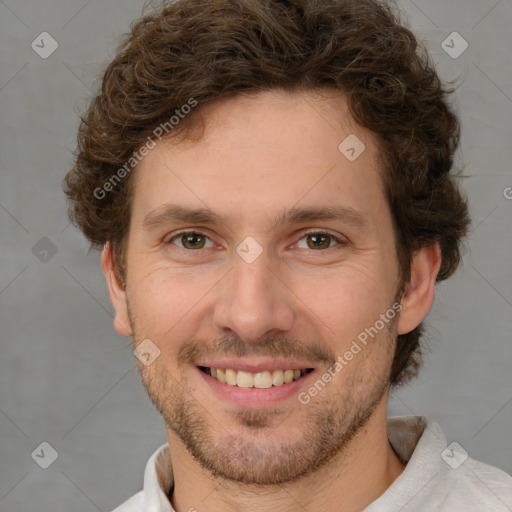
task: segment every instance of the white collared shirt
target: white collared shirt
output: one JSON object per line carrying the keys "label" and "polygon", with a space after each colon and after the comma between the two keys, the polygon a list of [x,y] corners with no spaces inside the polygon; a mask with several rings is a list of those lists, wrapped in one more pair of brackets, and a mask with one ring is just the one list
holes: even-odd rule
{"label": "white collared shirt", "polygon": [[[499,469],[465,456],[461,449],[451,444],[448,448],[445,437],[439,425],[423,416],[390,417],[387,421],[387,430],[388,438],[397,455],[407,464],[403,472],[381,496],[365,508],[364,512],[512,512],[512,477]],[[112,512],[175,512],[167,497],[174,483],[171,461],[168,445],[164,444],[150,458],[145,469],[143,489]]]}

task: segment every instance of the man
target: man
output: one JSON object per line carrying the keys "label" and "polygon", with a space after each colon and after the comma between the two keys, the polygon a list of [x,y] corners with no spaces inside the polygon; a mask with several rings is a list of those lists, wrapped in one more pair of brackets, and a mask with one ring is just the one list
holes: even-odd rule
{"label": "man", "polygon": [[512,478],[502,471],[449,450],[440,426],[424,417],[386,418],[389,390],[413,378],[420,367],[422,322],[433,303],[435,284],[453,274],[459,262],[459,245],[469,225],[466,201],[458,189],[451,162],[458,143],[458,123],[432,65],[391,8],[374,0],[180,0],[137,22],[104,75],[102,89],[82,120],[76,164],[66,178],[71,217],[96,248],[103,247],[102,264],[116,313],[115,330],[134,339],[142,381],[165,421],[168,441],[148,461],[143,489],[115,511],[406,511],[512,511]]}

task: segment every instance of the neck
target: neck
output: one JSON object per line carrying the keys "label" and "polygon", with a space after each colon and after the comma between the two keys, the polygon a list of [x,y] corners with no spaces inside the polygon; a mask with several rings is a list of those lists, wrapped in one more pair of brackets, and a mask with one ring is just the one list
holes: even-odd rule
{"label": "neck", "polygon": [[203,468],[194,460],[174,433],[168,429],[168,439],[173,466],[174,486],[171,502],[176,512],[185,512],[197,510],[204,512],[211,512],[219,510],[243,512],[257,510],[261,512],[289,512],[296,511],[298,506],[311,512],[317,512],[336,509],[346,512],[356,512],[362,510],[381,495],[403,471],[405,467],[393,450],[388,440],[386,428],[387,418],[387,396],[385,396],[365,426],[357,433],[343,452],[334,457],[329,463],[314,473],[288,483],[272,486],[249,487],[243,484],[224,480],[214,476]]}

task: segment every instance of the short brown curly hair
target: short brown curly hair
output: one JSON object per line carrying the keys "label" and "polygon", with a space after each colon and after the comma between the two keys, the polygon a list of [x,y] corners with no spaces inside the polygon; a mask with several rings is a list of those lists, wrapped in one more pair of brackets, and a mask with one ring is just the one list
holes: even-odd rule
{"label": "short brown curly hair", "polygon": [[[177,0],[138,20],[120,45],[116,56],[106,69],[100,90],[81,119],[75,165],[64,178],[65,192],[69,199],[69,216],[91,243],[91,248],[101,249],[108,240],[114,249],[116,273],[124,283],[126,267],[125,255],[133,194],[131,173],[100,197],[97,191],[113,176],[152,135],[153,130],[192,98],[199,105],[170,132],[169,136],[185,135],[196,121],[202,107],[222,98],[276,88],[292,91],[332,88],[345,93],[352,114],[356,121],[373,132],[379,142],[384,182],[394,221],[397,255],[404,283],[409,279],[413,253],[420,248],[438,241],[443,261],[436,281],[445,280],[454,272],[460,261],[459,246],[470,224],[467,201],[458,189],[453,170],[453,158],[459,142],[459,122],[447,100],[448,90],[441,83],[427,53],[401,21],[398,9],[392,4],[376,0]],[[406,382],[416,375],[422,362],[423,322],[412,332],[398,336],[390,380],[391,387]]]}

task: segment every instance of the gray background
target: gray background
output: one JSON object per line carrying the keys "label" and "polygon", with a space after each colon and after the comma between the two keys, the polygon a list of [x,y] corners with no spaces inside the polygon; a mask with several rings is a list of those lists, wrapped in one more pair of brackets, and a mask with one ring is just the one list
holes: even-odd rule
{"label": "gray background", "polygon": [[[108,511],[140,489],[146,459],[165,439],[164,424],[146,396],[138,376],[130,339],[119,336],[112,327],[112,311],[97,252],[87,253],[88,243],[68,221],[61,182],[72,161],[78,118],[122,35],[142,12],[142,0],[49,0],[45,2],[0,0],[0,132],[0,263],[0,510],[4,512],[73,510],[87,512]],[[465,251],[463,264],[452,279],[438,286],[435,304],[428,317],[431,351],[418,381],[391,397],[389,415],[425,414],[441,424],[449,441],[458,441],[473,457],[512,472],[512,371],[512,283],[510,266],[512,250],[512,200],[505,197],[512,184],[510,136],[512,109],[512,0],[405,0],[401,2],[413,30],[427,43],[443,80],[459,79],[456,100],[464,122],[461,158],[469,177],[465,183],[475,227]],[[60,46],[48,59],[42,59],[30,46],[42,31],[48,31]],[[42,469],[30,455],[44,441],[58,451],[58,459],[47,469]],[[455,30],[469,43],[469,48],[455,60],[440,45]]]}

